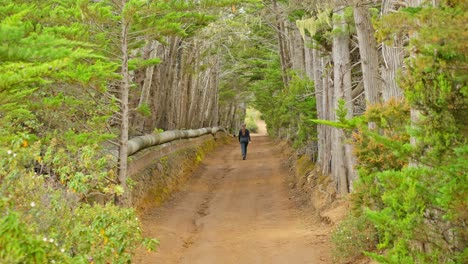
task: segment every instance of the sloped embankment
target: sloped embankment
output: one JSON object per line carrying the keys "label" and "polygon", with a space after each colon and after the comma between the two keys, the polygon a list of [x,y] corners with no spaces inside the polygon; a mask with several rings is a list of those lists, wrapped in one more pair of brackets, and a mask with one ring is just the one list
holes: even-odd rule
{"label": "sloped embankment", "polygon": [[336,224],[343,220],[348,210],[349,206],[345,198],[337,197],[335,186],[329,176],[321,174],[319,168],[317,168],[314,162],[305,154],[298,154],[285,142],[280,142],[277,146],[282,152],[285,158],[284,166],[287,166],[289,171],[288,186],[290,190],[292,198],[298,207],[305,213],[307,218],[313,218],[312,221],[328,226],[331,231]]}
{"label": "sloped embankment", "polygon": [[229,135],[220,131],[213,135],[209,134],[194,138],[176,140],[142,150],[130,157],[128,171],[132,189],[129,199],[130,205],[140,211],[159,204],[166,199],[185,182],[203,158],[205,154],[213,150],[216,146],[226,143]]}

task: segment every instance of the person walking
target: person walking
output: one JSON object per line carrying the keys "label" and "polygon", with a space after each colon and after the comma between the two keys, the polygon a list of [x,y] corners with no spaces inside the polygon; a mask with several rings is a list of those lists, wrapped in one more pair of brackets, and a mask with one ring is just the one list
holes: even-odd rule
{"label": "person walking", "polygon": [[241,147],[241,151],[243,159],[244,160],[246,159],[247,153],[247,147],[249,143],[251,140],[250,135],[250,131],[247,129],[245,124],[242,124],[240,131],[239,129],[238,139],[240,143]]}

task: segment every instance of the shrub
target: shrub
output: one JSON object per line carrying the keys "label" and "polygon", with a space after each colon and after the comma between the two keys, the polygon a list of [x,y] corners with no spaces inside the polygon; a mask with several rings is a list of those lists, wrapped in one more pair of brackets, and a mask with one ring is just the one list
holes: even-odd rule
{"label": "shrub", "polygon": [[257,121],[253,120],[253,118],[247,118],[245,122],[246,123],[246,127],[248,128],[250,132],[255,133],[259,132],[258,131],[258,128]]}
{"label": "shrub", "polygon": [[353,263],[353,260],[363,255],[364,252],[374,250],[377,238],[376,231],[371,222],[362,214],[357,216],[351,213],[339,224],[332,234],[332,242],[334,246],[332,252],[333,257],[335,262],[342,263]]}
{"label": "shrub", "polygon": [[[96,263],[129,263],[135,248],[143,244],[149,249],[155,249],[157,241],[150,239],[144,239],[139,228],[140,224],[133,209],[119,207],[112,204],[88,204],[80,202],[81,196],[74,188],[68,188],[55,180],[51,175],[37,174],[29,164],[39,152],[38,143],[31,146],[24,144],[10,150],[0,147],[0,179],[1,183],[0,196],[0,263],[86,263],[94,261]],[[89,171],[88,175],[93,175],[93,171]]]}
{"label": "shrub", "polygon": [[247,108],[245,121],[246,125],[247,128],[253,133],[257,133],[258,131],[258,127],[257,123],[260,119],[260,112],[255,109],[251,108]]}

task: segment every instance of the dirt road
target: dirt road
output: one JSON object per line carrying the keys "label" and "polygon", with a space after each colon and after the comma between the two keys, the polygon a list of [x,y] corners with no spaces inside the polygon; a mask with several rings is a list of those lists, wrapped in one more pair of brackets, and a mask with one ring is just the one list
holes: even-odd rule
{"label": "dirt road", "polygon": [[304,221],[301,213],[297,211],[290,199],[286,184],[287,172],[281,165],[281,157],[273,143],[265,136],[252,137],[252,142],[249,146],[247,160],[242,160],[239,144],[235,140],[230,144],[224,146],[207,156],[185,189],[163,207],[154,209],[142,217],[144,232],[147,236],[159,238],[161,244],[157,252],[138,254],[134,263],[158,263],[169,264],[173,263],[202,264],[260,264],[281,263],[298,264],[331,263],[328,229]]}

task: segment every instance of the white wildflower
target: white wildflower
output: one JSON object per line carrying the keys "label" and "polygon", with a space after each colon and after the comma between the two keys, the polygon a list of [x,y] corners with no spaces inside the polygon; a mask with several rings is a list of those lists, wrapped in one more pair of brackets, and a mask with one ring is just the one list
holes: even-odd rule
{"label": "white wildflower", "polygon": [[59,250],[63,253],[66,251],[64,250],[66,249],[62,248]]}
{"label": "white wildflower", "polygon": [[8,155],[11,155],[12,153],[11,149],[10,151],[9,149],[7,152]]}
{"label": "white wildflower", "polygon": [[44,242],[48,240],[45,236],[43,239]]}
{"label": "white wildflower", "polygon": [[52,239],[51,237],[49,240],[50,243],[53,243],[54,241],[53,237]]}
{"label": "white wildflower", "polygon": [[36,206],[35,202],[31,202],[30,205],[31,207],[35,207]]}

